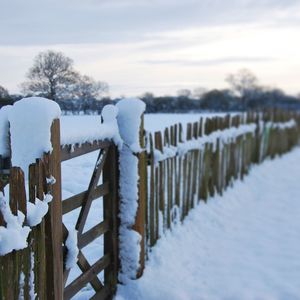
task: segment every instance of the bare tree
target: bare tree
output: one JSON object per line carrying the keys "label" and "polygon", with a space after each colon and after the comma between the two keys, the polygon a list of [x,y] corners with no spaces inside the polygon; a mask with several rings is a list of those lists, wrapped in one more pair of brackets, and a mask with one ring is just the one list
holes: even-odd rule
{"label": "bare tree", "polygon": [[241,69],[235,74],[231,74],[226,77],[226,80],[229,84],[234,92],[235,92],[241,97],[246,97],[252,93],[252,92],[258,88],[258,80],[256,76],[250,71],[247,69]]}
{"label": "bare tree", "polygon": [[0,85],[0,99],[5,99],[9,97],[9,93],[8,92],[4,87]]}
{"label": "bare tree", "polygon": [[70,85],[75,83],[78,77],[78,73],[73,69],[73,62],[70,58],[65,56],[63,53],[50,50],[40,53],[35,57],[33,65],[30,69],[27,75],[28,81],[23,84],[23,89],[25,93],[36,95],[42,95],[54,100],[57,100],[66,88]]}
{"label": "bare tree", "polygon": [[231,74],[227,76],[226,80],[230,85],[232,89],[232,91],[240,97],[242,102],[242,106],[245,110],[247,106],[249,101],[256,100],[262,92],[264,88],[259,85],[257,77],[250,71],[247,69],[241,69],[235,74]]}
{"label": "bare tree", "polygon": [[177,91],[177,93],[178,97],[182,97],[187,98],[191,97],[192,94],[190,90],[188,89],[181,89]]}
{"label": "bare tree", "polygon": [[201,99],[203,95],[207,92],[207,89],[202,87],[198,87],[194,89],[193,92],[193,97],[197,99]]}
{"label": "bare tree", "polygon": [[153,100],[155,96],[154,95],[152,92],[147,92],[143,93],[140,97],[142,98],[140,99],[145,99],[147,102],[147,100],[149,101]]}
{"label": "bare tree", "polygon": [[109,90],[108,84],[106,82],[98,81],[94,80],[92,77],[84,75],[78,75],[75,82],[70,87],[67,91],[70,94],[65,96],[64,98],[70,97],[70,96],[75,99],[88,100],[101,100],[105,95],[106,97]]}

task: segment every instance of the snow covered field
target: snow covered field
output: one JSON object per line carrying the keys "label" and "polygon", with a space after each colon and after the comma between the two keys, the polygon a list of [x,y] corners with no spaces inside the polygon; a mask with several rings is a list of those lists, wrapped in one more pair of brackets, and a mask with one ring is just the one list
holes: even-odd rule
{"label": "snow covered field", "polygon": [[[223,116],[227,114],[223,113],[209,113],[174,114],[168,114],[163,113],[159,114],[145,114],[145,129],[152,132],[158,131],[175,124],[181,122],[183,125],[187,123],[199,121],[200,117],[219,116]],[[89,128],[89,132],[94,132],[90,129],[100,124],[100,115],[80,115],[78,116],[61,116],[61,128],[62,135],[68,137],[75,135],[81,135],[86,136],[86,129]]]}
{"label": "snow covered field", "polygon": [[226,191],[223,196],[210,199],[207,205],[202,203],[192,211],[184,222],[184,226],[177,226],[174,231],[166,234],[154,248],[146,267],[143,277],[127,286],[119,286],[116,300],[156,300],[160,299],[169,300],[196,300],[203,299],[212,300],[216,299],[239,300],[257,299],[266,300],[295,300],[300,299],[300,203],[299,199],[300,191],[299,181],[300,177],[300,148],[273,161],[265,161],[262,165],[253,167],[250,173],[243,182],[236,182],[233,187]]}
{"label": "snow covered field", "polygon": [[191,122],[196,122],[200,120],[200,117],[207,118],[207,117],[220,116],[224,116],[227,114],[223,113],[199,113],[181,114],[178,113],[174,114],[145,114],[145,129],[151,132],[159,131],[165,128],[175,124],[180,123],[185,127],[184,125]]}

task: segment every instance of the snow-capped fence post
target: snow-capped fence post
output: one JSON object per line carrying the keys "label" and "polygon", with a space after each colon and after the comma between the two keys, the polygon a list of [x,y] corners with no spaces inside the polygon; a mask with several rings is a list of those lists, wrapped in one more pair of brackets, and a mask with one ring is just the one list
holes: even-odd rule
{"label": "snow-capped fence post", "polygon": [[123,141],[123,146],[120,152],[119,168],[120,172],[120,224],[119,247],[120,267],[119,280],[124,283],[131,279],[135,279],[142,275],[144,267],[145,241],[145,209],[147,193],[146,168],[146,155],[144,147],[144,143],[143,114],[145,110],[145,105],[140,99],[123,99],[116,104],[119,111],[117,118],[120,135]]}
{"label": "snow-capped fence post", "polygon": [[63,299],[63,266],[62,245],[63,241],[62,232],[62,225],[61,180],[60,137],[60,123],[59,119],[55,119],[52,124],[51,129],[51,142],[53,150],[49,155],[48,165],[50,174],[56,180],[50,186],[50,191],[53,198],[49,206],[49,210],[45,218],[46,249],[47,264],[46,267],[47,281],[46,285],[47,293],[47,299]]}

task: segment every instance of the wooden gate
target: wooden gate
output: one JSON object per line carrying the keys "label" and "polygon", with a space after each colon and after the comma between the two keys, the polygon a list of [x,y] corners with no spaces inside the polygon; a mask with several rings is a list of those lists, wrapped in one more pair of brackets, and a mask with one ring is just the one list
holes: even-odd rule
{"label": "wooden gate", "polygon": [[[112,142],[106,141],[95,141],[93,144],[87,143],[81,145],[65,146],[61,149],[61,162],[98,150],[99,152],[91,178],[87,190],[62,201],[62,213],[66,214],[76,209],[80,208],[80,212],[75,227],[78,232],[78,246],[79,252],[77,264],[83,273],[71,282],[67,284],[67,282],[70,270],[66,269],[65,264],[68,250],[64,249],[64,299],[69,299],[78,293],[83,287],[89,283],[95,291],[95,295],[91,299],[111,299],[116,289],[118,273],[118,193],[118,151],[116,147]],[[84,255],[82,249],[104,234],[104,244],[103,255],[92,266]],[[83,231],[93,201],[101,201],[100,196],[103,200],[103,221],[99,223],[85,232]],[[68,230],[63,223],[63,240],[66,241],[68,234]],[[97,275],[104,270],[104,280],[101,282]],[[98,185],[99,180],[102,175],[103,183]],[[101,212],[99,212],[99,222],[101,219]]]}
{"label": "wooden gate", "polygon": [[[118,279],[119,264],[118,259],[118,236],[119,224],[118,215],[119,205],[118,192],[119,186],[118,149],[111,141],[96,141],[90,143],[60,146],[60,127],[59,120],[54,120],[51,129],[51,139],[53,150],[51,154],[46,154],[34,164],[29,166],[29,201],[33,203],[37,197],[42,201],[43,195],[49,192],[53,197],[47,214],[39,225],[31,227],[31,232],[28,239],[28,248],[12,252],[4,256],[0,256],[0,300],[21,299],[31,299],[34,294],[40,299],[54,300],[69,299],[74,296],[89,284],[95,292],[91,299],[107,300],[112,298],[116,290]],[[61,166],[63,162],[94,151],[98,151],[98,155],[92,175],[87,190],[62,201]],[[25,216],[28,203],[26,199],[24,173],[20,168],[11,168],[10,158],[2,159],[0,156],[0,192],[8,182],[10,185],[10,204],[13,215],[17,215],[18,210],[22,211]],[[70,271],[66,267],[68,252],[66,242],[69,232],[63,221],[63,215],[76,209],[80,209],[80,213],[74,228],[78,231],[77,246],[79,251],[77,264],[82,273],[77,278],[68,281]],[[82,249],[103,235],[103,249],[99,249],[99,257],[95,263],[90,264]],[[84,228],[93,201],[103,201],[103,211],[99,211],[99,223],[90,229],[84,232]],[[0,226],[6,225],[0,210]],[[104,274],[103,279],[99,280],[98,276],[102,271]],[[102,183],[98,184],[100,177]]]}

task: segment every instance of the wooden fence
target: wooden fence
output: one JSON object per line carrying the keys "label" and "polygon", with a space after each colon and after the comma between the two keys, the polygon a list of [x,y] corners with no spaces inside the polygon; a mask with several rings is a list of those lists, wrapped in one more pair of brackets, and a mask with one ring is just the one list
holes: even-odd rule
{"label": "wooden fence", "polygon": [[[300,119],[297,113],[281,111],[277,110],[257,113],[252,112],[242,115],[209,118],[205,122],[203,118],[196,122],[187,124],[186,131],[180,123],[148,136],[149,154],[149,164],[147,172],[148,198],[145,207],[145,234],[144,252],[145,258],[156,243],[159,237],[175,223],[182,222],[192,208],[201,200],[206,201],[217,193],[222,195],[228,186],[231,186],[236,179],[243,179],[253,164],[261,163],[265,158],[271,158],[289,151],[299,142],[300,130]],[[233,139],[221,140],[222,133],[230,129],[249,125],[256,129],[252,132],[241,133]],[[195,140],[199,142],[199,147],[195,146],[180,155],[180,146]],[[214,141],[201,142],[205,136],[211,136],[215,135]],[[291,120],[295,121],[295,126],[291,126]],[[170,150],[176,153],[169,155]]]}
{"label": "wooden fence", "polygon": [[[14,251],[0,258],[0,299],[69,299],[78,293],[88,282],[96,293],[92,299],[111,299],[115,291],[118,280],[119,258],[118,227],[119,229],[119,189],[118,150],[111,141],[96,141],[79,145],[67,145],[61,148],[59,120],[55,120],[51,128],[53,152],[45,155],[29,167],[28,200],[26,196],[24,174],[20,168],[10,168],[9,159],[0,159],[0,192],[9,183],[10,209],[15,216],[21,210],[26,217],[27,201],[34,202],[36,198],[43,200],[44,194],[51,193],[53,197],[48,213],[40,224],[32,228],[28,240],[28,247],[22,250]],[[253,164],[257,164],[268,158],[285,153],[298,144],[300,135],[300,118],[298,113],[278,111],[271,111],[262,113],[250,113],[244,115],[217,117],[188,124],[185,129],[180,123],[155,134],[145,134],[142,127],[141,145],[148,149],[139,154],[139,204],[134,229],[142,235],[140,262],[141,267],[137,275],[142,276],[145,260],[160,236],[174,224],[183,221],[191,209],[201,200],[206,201],[217,193],[221,194],[238,178],[243,179]],[[67,199],[61,200],[61,162],[93,151],[99,152],[91,179],[86,191]],[[65,266],[67,251],[66,242],[68,231],[61,216],[80,207],[80,213],[75,227],[78,232],[78,244],[79,252],[77,264],[82,272],[80,276],[67,284],[69,272]],[[80,250],[101,235],[104,235],[104,254],[92,266]],[[93,201],[99,198],[103,196],[103,221],[84,233],[83,228]],[[223,138],[224,134],[248,125],[252,130],[239,133],[233,138]],[[102,283],[97,275],[104,270],[104,279]],[[0,226],[6,226],[0,210]],[[55,183],[48,180],[51,175],[56,179]],[[97,184],[102,173],[103,183]]]}

